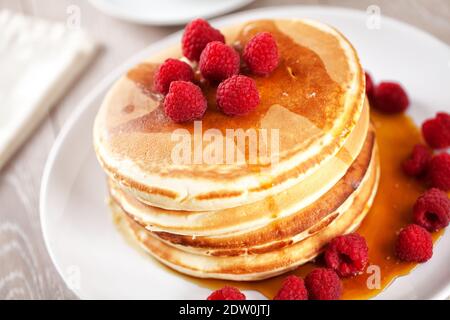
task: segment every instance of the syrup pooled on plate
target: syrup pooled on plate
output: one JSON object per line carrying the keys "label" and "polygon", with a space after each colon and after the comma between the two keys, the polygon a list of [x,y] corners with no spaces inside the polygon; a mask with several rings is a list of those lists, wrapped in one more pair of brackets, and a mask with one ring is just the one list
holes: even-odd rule
{"label": "syrup pooled on plate", "polygon": [[[405,114],[391,116],[383,115],[372,111],[371,118],[376,130],[381,166],[381,176],[377,195],[370,211],[356,232],[363,236],[366,240],[369,248],[369,263],[366,271],[355,277],[342,280],[344,288],[342,299],[367,299],[375,296],[388,286],[396,277],[407,275],[418,264],[401,262],[394,255],[394,245],[398,233],[403,227],[412,222],[412,208],[417,198],[426,190],[424,184],[405,175],[401,168],[402,161],[408,157],[414,145],[423,142],[420,132],[411,119]],[[227,285],[234,286],[242,290],[254,290],[259,292],[269,299],[273,298],[281,286],[283,279],[290,274],[295,274],[304,278],[313,268],[325,266],[319,256],[315,262],[308,263],[289,273],[271,279],[253,282],[239,282],[216,280],[205,280],[187,277],[191,281],[203,287],[215,290]],[[434,242],[442,235],[443,231],[433,234]],[[379,287],[375,274],[379,269]]]}

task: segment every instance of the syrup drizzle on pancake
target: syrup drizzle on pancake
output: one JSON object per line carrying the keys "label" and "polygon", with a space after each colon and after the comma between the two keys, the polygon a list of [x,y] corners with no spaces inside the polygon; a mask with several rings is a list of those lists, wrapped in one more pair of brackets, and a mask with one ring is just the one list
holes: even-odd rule
{"label": "syrup drizzle on pancake", "polygon": [[[246,74],[255,79],[261,98],[261,102],[256,111],[246,116],[238,117],[228,117],[217,110],[215,99],[215,86],[203,81],[197,82],[202,88],[208,101],[208,109],[202,120],[203,129],[207,130],[211,128],[218,129],[225,133],[225,129],[234,128],[260,128],[262,120],[273,106],[279,105],[293,113],[306,118],[316,127],[325,130],[333,124],[327,120],[335,118],[338,113],[342,111],[342,89],[339,84],[332,80],[322,60],[315,52],[308,48],[300,45],[284,33],[280,31],[272,21],[257,21],[246,24],[242,29],[237,38],[232,41],[236,47],[241,48],[256,34],[263,31],[271,32],[277,42],[281,59],[279,66],[273,73],[266,77],[258,77]],[[162,106],[162,97],[154,92],[153,85],[153,76],[159,64],[143,63],[128,72],[127,77],[138,85],[141,90],[155,101],[149,113],[120,125],[112,131],[127,132],[163,132],[172,131],[177,128],[184,128],[193,133],[193,123],[177,124],[167,120],[163,113]],[[293,130],[294,128],[287,128],[280,124],[279,130]],[[296,128],[299,132],[303,128]]]}
{"label": "syrup drizzle on pancake", "polygon": [[[116,82],[106,96],[98,114],[94,131],[94,142],[99,161],[109,176],[134,196],[142,201],[162,208],[178,210],[207,211],[212,208],[225,209],[256,201],[284,190],[314,173],[323,164],[337,154],[340,162],[349,165],[352,161],[351,153],[340,152],[361,117],[364,100],[364,78],[356,52],[349,42],[338,32],[330,27],[310,20],[261,20],[223,28],[229,43],[241,50],[253,35],[262,31],[272,32],[277,41],[282,59],[278,67],[269,77],[254,77],[260,92],[262,102],[256,111],[244,117],[228,117],[218,111],[215,104],[215,87],[202,79],[197,70],[195,82],[202,87],[209,102],[207,113],[201,122],[201,129],[194,123],[176,124],[165,116],[162,104],[163,96],[156,94],[153,88],[154,73],[161,62],[170,57],[181,57],[179,45],[164,49],[131,70]],[[204,163],[191,155],[196,152],[204,155],[212,140],[201,143],[208,129],[225,133],[223,147],[234,143],[231,158],[237,153],[244,155],[245,160],[223,162],[223,157],[217,157],[218,163]],[[187,150],[192,163],[180,163],[173,160],[173,151],[180,143],[173,136],[175,129],[187,129]],[[278,129],[275,140],[280,142],[272,149],[272,129]],[[250,147],[256,144],[257,156],[248,157]],[[276,166],[272,166],[266,155],[273,160],[271,150],[275,150]],[[227,129],[236,132],[228,136]],[[255,129],[258,142],[253,140]],[[237,128],[244,138],[237,136]],[[241,72],[248,74],[244,65]],[[228,155],[228,148],[222,153]],[[249,134],[245,129],[252,129]]]}

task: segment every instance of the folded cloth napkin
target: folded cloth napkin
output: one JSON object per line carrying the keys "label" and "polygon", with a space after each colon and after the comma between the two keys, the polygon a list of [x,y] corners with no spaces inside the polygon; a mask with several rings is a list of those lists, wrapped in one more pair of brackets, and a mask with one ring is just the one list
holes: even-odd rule
{"label": "folded cloth napkin", "polygon": [[94,55],[97,47],[94,41],[87,36],[81,29],[69,30],[64,24],[51,22],[11,12],[3,9],[0,13],[0,168],[26,139],[44,117],[49,110],[68,88],[70,84],[87,65]]}

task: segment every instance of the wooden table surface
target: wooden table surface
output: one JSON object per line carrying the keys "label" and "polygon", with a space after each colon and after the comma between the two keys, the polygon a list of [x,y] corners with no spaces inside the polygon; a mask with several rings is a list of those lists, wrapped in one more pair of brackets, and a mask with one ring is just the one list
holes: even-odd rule
{"label": "wooden table surface", "polygon": [[[103,49],[88,69],[76,82],[71,89],[54,107],[45,120],[26,143],[12,158],[0,172],[0,299],[76,299],[75,295],[68,289],[52,264],[44,243],[39,218],[39,195],[41,178],[48,153],[60,129],[82,97],[118,64],[153,41],[157,40],[179,29],[179,27],[149,27],[130,24],[105,16],[90,5],[87,0],[0,0],[0,9],[7,8],[40,17],[60,21],[66,21],[71,4],[78,6],[81,11],[81,26],[97,39],[101,44]],[[444,0],[315,0],[293,1],[258,0],[242,10],[266,6],[296,4],[344,6],[364,10],[370,5],[378,5],[383,15],[391,16],[421,28],[450,44],[450,0]]]}

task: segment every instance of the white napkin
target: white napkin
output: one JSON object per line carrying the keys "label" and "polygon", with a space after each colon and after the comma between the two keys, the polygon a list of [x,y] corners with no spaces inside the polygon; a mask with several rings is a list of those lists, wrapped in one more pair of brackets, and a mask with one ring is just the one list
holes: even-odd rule
{"label": "white napkin", "polygon": [[41,120],[46,116],[48,111],[67,89],[71,83],[93,57],[97,47],[93,40],[80,30],[68,30],[64,24],[51,22],[3,10],[0,13],[0,168],[25,140]]}

